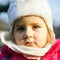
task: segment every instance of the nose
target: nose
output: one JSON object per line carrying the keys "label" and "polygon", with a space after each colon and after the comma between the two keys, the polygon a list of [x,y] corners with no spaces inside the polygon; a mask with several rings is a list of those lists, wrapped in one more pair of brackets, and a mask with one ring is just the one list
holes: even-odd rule
{"label": "nose", "polygon": [[31,27],[27,27],[25,32],[24,37],[25,39],[29,39],[33,38],[33,31]]}

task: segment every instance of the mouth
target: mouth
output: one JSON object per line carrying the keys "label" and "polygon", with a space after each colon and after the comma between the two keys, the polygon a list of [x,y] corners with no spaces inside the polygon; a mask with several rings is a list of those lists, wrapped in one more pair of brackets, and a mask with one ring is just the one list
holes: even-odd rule
{"label": "mouth", "polygon": [[34,44],[34,42],[26,42],[25,44],[29,45]]}
{"label": "mouth", "polygon": [[38,46],[34,43],[36,42],[27,42],[26,41],[25,46],[32,47],[38,48]]}
{"label": "mouth", "polygon": [[24,45],[29,47],[33,47],[38,48],[38,47],[35,41],[33,40],[35,39],[27,39],[27,40]]}
{"label": "mouth", "polygon": [[34,42],[27,42],[26,41],[25,46],[27,46],[31,47],[35,45]]}
{"label": "mouth", "polygon": [[27,39],[26,43],[24,43],[29,45],[32,44],[30,45],[34,44],[34,39]]}

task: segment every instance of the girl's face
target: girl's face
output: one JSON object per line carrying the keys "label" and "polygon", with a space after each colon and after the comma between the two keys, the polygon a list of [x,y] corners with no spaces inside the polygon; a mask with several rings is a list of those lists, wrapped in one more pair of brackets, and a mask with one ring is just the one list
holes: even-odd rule
{"label": "girl's face", "polygon": [[27,17],[23,17],[23,18],[16,21],[15,24],[13,32],[14,31],[13,33],[15,41],[16,44],[26,46],[33,47],[40,48],[44,47],[47,43],[47,36],[48,32],[47,34],[47,29],[46,25],[44,21],[41,17],[33,16],[25,16]]}

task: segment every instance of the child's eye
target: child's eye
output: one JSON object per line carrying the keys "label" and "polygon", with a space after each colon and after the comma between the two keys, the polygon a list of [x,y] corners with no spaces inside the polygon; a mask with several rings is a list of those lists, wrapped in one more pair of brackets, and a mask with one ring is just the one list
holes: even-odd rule
{"label": "child's eye", "polygon": [[33,26],[33,29],[37,29],[41,27],[39,26]]}
{"label": "child's eye", "polygon": [[22,32],[26,29],[24,28],[26,27],[22,26],[18,28],[17,31]]}

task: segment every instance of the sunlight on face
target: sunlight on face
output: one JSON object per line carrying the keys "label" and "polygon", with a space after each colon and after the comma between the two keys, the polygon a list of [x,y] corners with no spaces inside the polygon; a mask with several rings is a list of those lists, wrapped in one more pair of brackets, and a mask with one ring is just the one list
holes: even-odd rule
{"label": "sunlight on face", "polygon": [[34,47],[40,48],[44,47],[47,43],[47,36],[48,32],[47,34],[47,29],[46,25],[44,21],[41,17],[33,16],[25,16],[27,17],[23,17],[22,19],[17,20],[17,22],[15,22],[14,31],[13,33],[16,44],[25,46]]}

